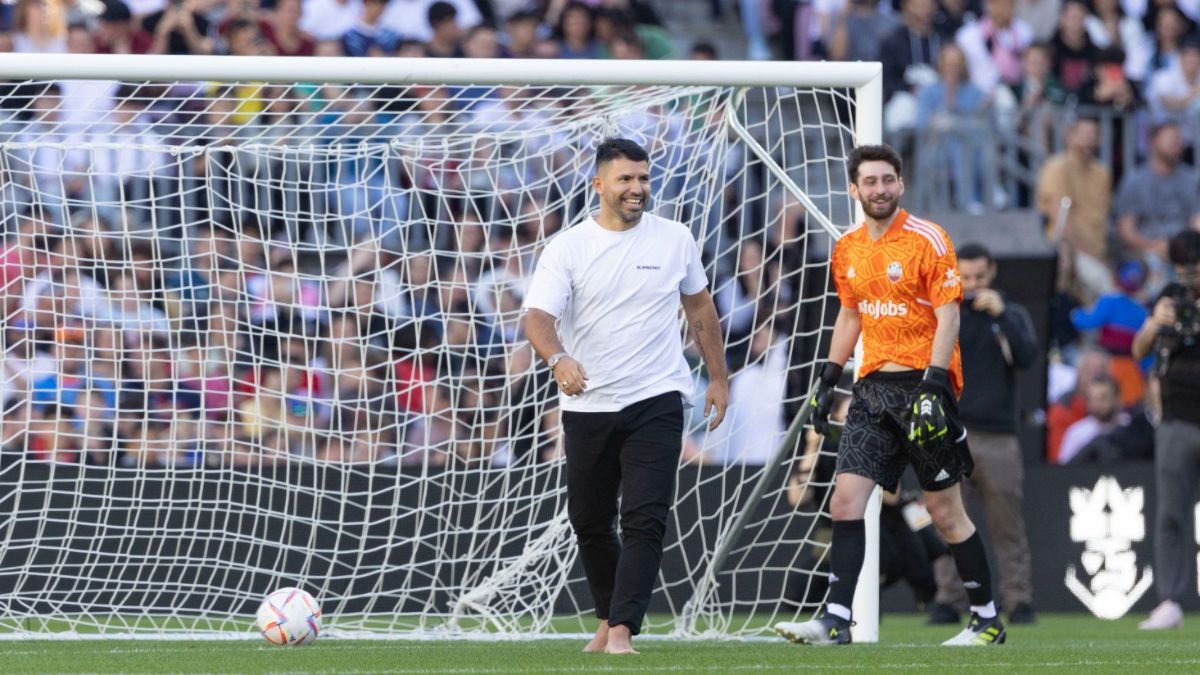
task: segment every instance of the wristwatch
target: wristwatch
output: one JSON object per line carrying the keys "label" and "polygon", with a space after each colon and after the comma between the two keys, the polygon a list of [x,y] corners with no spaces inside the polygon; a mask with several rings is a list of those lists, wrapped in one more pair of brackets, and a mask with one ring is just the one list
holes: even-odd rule
{"label": "wristwatch", "polygon": [[547,358],[546,362],[549,368],[552,372],[559,361],[568,356],[567,352],[559,352],[554,354]]}

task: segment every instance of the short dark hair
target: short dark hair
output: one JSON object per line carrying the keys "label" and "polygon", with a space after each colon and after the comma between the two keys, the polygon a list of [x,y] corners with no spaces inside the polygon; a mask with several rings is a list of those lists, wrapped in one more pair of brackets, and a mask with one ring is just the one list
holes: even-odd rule
{"label": "short dark hair", "polygon": [[1194,265],[1200,262],[1200,232],[1188,229],[1178,233],[1171,237],[1168,243],[1168,258],[1173,265]]}
{"label": "short dark hair", "polygon": [[974,260],[983,259],[990,264],[993,260],[990,251],[982,244],[975,242],[971,242],[965,244],[957,249],[957,260]]}
{"label": "short dark hair", "polygon": [[715,60],[719,59],[716,47],[712,43],[705,41],[698,41],[691,46],[690,53],[694,55],[701,55],[710,59]]}
{"label": "short dark hair", "polygon": [[625,138],[607,138],[596,147],[595,156],[595,167],[597,171],[603,165],[619,158],[623,158],[638,162],[649,162],[649,153],[635,141]]}
{"label": "short dark hair", "polygon": [[1100,123],[1098,117],[1090,115],[1079,115],[1069,119],[1069,128],[1073,131],[1079,124],[1088,123],[1096,125]]}
{"label": "short dark hair", "polygon": [[1126,60],[1126,53],[1122,48],[1110,45],[1098,51],[1095,60],[1096,65],[1108,65],[1123,64]]}
{"label": "short dark hair", "polygon": [[851,153],[847,163],[847,167],[850,183],[857,184],[859,167],[866,161],[884,161],[889,163],[893,168],[898,176],[902,174],[902,162],[898,153],[892,148],[884,143],[876,145],[862,145],[855,148]]}
{"label": "short dark hair", "polygon": [[485,21],[468,28],[463,37],[463,41],[469,41],[477,34],[484,31],[498,32],[498,30],[495,26],[488,22]]}
{"label": "short dark hair", "polygon": [[226,29],[226,35],[231,36],[235,33],[248,29],[254,29],[257,33],[258,29],[258,25],[256,22],[246,18],[239,18],[241,17],[231,20]]}
{"label": "short dark hair", "polygon": [[521,9],[508,16],[506,20],[508,24],[530,21],[537,23],[541,23],[541,16],[536,12],[529,9]]}
{"label": "short dark hair", "polygon": [[110,22],[127,22],[131,20],[132,15],[130,10],[126,4],[121,0],[106,0],[103,4],[103,9],[98,17],[99,21]]}
{"label": "short dark hair", "polygon": [[1025,50],[1026,53],[1036,50],[1041,52],[1049,58],[1053,58],[1055,51],[1053,44],[1047,41],[1034,41]]}
{"label": "short dark hair", "polygon": [[430,5],[427,11],[427,19],[430,26],[435,27],[447,20],[457,18],[457,9],[450,3],[443,0],[439,0]]}
{"label": "short dark hair", "polygon": [[1149,138],[1153,140],[1163,131],[1169,129],[1179,129],[1179,124],[1174,120],[1167,118],[1161,118],[1152,123],[1149,133]]}
{"label": "short dark hair", "polygon": [[636,22],[633,16],[627,11],[615,8],[601,8],[594,14],[597,20],[603,19],[609,21],[617,32],[631,31],[636,27]]}

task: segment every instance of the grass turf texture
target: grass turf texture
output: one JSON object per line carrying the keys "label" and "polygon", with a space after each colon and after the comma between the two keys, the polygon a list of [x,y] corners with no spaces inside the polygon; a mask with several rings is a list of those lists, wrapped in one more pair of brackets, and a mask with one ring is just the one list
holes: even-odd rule
{"label": "grass turf texture", "polygon": [[704,673],[796,672],[798,667],[823,672],[1012,672],[1165,673],[1200,672],[1200,627],[1164,632],[1138,632],[1136,615],[1112,623],[1081,615],[1041,615],[1039,625],[1010,628],[1008,645],[983,648],[942,648],[937,644],[954,633],[953,627],[926,627],[922,615],[885,616],[879,644],[844,647],[809,647],[777,641],[763,642],[639,640],[640,656],[617,657],[578,653],[583,641],[561,639],[511,642],[318,640],[312,647],[278,648],[259,641],[146,641],[142,640],[32,641],[0,641],[0,668],[6,673],[581,673],[699,672]]}

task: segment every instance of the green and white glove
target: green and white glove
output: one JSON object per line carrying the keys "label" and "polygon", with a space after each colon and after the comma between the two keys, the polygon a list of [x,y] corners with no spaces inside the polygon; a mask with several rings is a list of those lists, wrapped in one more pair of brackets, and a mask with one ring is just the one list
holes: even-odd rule
{"label": "green and white glove", "polygon": [[834,398],[835,388],[842,375],[844,367],[830,362],[825,362],[819,374],[817,391],[813,394],[809,401],[811,407],[809,420],[816,432],[822,436],[829,436],[831,431],[830,420]]}
{"label": "green and white glove", "polygon": [[955,418],[954,392],[946,369],[930,366],[926,371],[907,413],[907,435],[909,442],[924,449],[936,447],[946,439],[953,429],[960,426]]}

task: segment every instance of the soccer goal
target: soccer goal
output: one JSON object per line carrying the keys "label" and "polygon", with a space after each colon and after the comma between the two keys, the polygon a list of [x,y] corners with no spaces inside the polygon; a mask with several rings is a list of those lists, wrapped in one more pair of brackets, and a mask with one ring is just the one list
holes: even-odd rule
{"label": "soccer goal", "polygon": [[[717,299],[733,377],[731,414],[719,431],[707,435],[697,405],[688,422],[673,518],[646,632],[683,638],[768,636],[771,623],[811,613],[825,597],[830,456],[805,442],[803,403],[837,309],[826,265],[831,244],[854,216],[844,164],[852,145],[881,139],[879,64],[148,57],[0,54],[0,214],[4,230],[0,532],[0,636],[249,636],[259,599],[278,586],[300,586],[319,599],[331,634],[394,637],[528,637],[588,632],[595,624],[566,517],[555,386],[521,335],[519,303],[545,240],[591,210],[592,147],[605,136],[631,137],[651,151],[654,212],[692,227]],[[858,614],[860,641],[874,639],[874,608]],[[698,356],[689,345],[700,397],[706,384]],[[878,597],[868,583],[859,598]]]}

